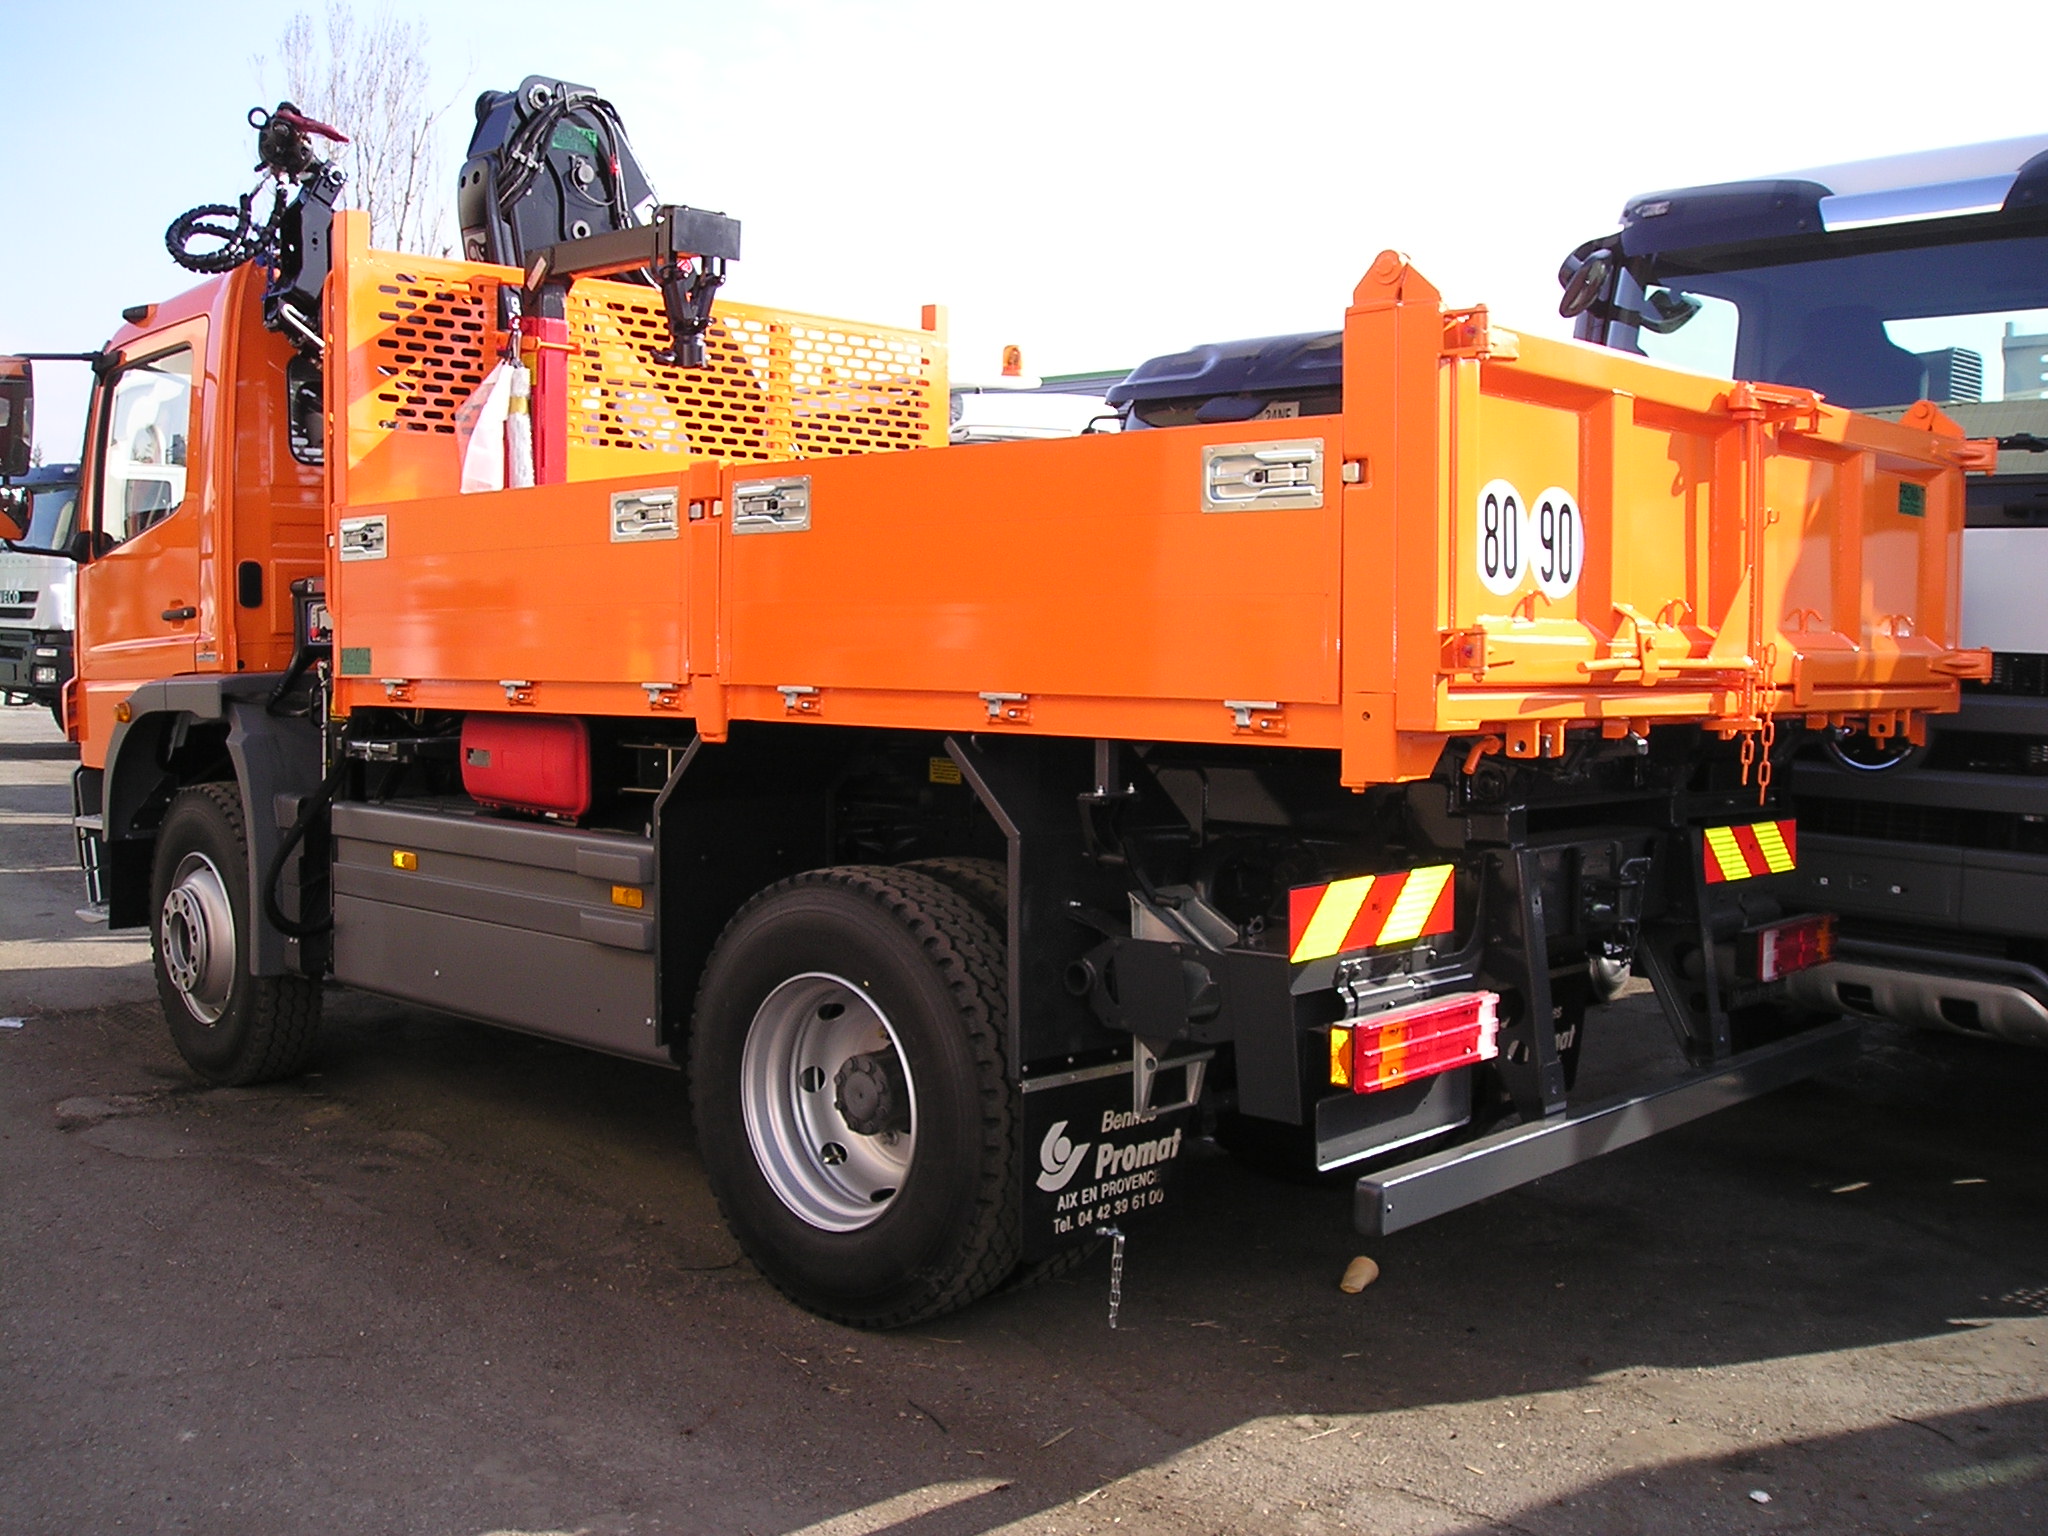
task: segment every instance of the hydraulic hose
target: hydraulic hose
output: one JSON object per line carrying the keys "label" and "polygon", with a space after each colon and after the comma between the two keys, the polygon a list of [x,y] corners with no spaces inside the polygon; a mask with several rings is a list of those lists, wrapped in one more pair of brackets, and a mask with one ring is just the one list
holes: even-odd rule
{"label": "hydraulic hose", "polygon": [[317,792],[302,804],[299,814],[272,857],[262,885],[264,915],[271,924],[288,937],[305,940],[330,931],[334,925],[331,900],[327,914],[314,922],[304,923],[285,917],[278,899],[278,885],[292,853],[303,840],[315,820],[326,812],[339,788],[347,760],[338,756]]}

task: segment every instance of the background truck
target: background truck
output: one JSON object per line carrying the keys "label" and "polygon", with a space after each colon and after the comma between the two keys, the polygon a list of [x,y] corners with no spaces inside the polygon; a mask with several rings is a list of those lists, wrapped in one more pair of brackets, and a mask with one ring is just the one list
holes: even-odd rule
{"label": "background truck", "polygon": [[42,465],[0,486],[0,524],[11,523],[19,529],[19,538],[0,536],[0,693],[10,703],[36,704],[50,709],[62,725],[60,705],[64,685],[72,678],[75,617],[75,563],[70,546],[77,530],[78,464]]}
{"label": "background truck", "polygon": [[[464,184],[465,261],[374,251],[315,154],[265,140],[296,198],[248,259],[174,299],[130,312],[98,368],[82,500],[98,538],[80,574],[78,829],[89,876],[115,928],[148,925],[172,1040],[201,1076],[234,1084],[292,1073],[309,1057],[327,980],[689,1072],[698,1149],[732,1229],[766,1276],[808,1308],[867,1327],[910,1323],[1050,1269],[1167,1200],[1179,1155],[1212,1114],[1292,1140],[1305,1168],[1354,1170],[1359,1228],[1392,1231],[1810,1072],[1854,1048],[1854,1026],[1790,1027],[1784,981],[1829,954],[1833,922],[1797,889],[1798,831],[1772,793],[1802,732],[1855,722],[1912,734],[1978,665],[1953,636],[1963,468],[1985,452],[1939,419],[1890,422],[1577,345],[1516,336],[1442,298],[1394,252],[1373,261],[1343,314],[1341,398],[1277,421],[1248,412],[1117,434],[948,448],[944,354],[935,334],[712,301],[739,229],[722,215],[663,205],[642,225],[617,118],[586,91],[538,78],[483,100]],[[1674,1070],[1575,1096],[1592,952],[1641,956],[1674,1031]],[[507,489],[463,491],[497,461]]]}
{"label": "background truck", "polygon": [[1685,365],[1810,387],[1834,402],[1889,419],[1929,419],[1929,405],[2002,450],[1969,484],[1963,547],[1962,641],[1995,653],[1990,677],[1965,683],[1960,713],[1928,722],[1927,736],[1840,731],[1796,760],[1790,777],[1807,895],[1844,915],[1837,961],[1798,977],[1792,990],[1815,1005],[2048,1046],[2048,612],[2040,588],[2048,567],[2048,135],[1631,197],[1619,231],[1575,251],[1562,274],[1581,338]]}

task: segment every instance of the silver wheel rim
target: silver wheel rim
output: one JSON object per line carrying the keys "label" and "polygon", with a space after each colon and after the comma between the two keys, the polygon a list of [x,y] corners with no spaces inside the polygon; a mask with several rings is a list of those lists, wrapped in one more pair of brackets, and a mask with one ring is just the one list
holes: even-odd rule
{"label": "silver wheel rim", "polygon": [[[764,999],[749,1026],[741,1062],[741,1095],[748,1137],[758,1167],[784,1205],[811,1226],[831,1232],[857,1232],[882,1217],[910,1171],[917,1123],[916,1094],[900,1039],[886,1015],[862,989],[838,976],[808,972],[781,983]],[[893,1051],[908,1090],[910,1130],[864,1134],[851,1128],[840,1106],[834,1080],[851,1057]]]}
{"label": "silver wheel rim", "polygon": [[216,1022],[225,1010],[234,979],[236,942],[232,908],[224,882],[216,866],[202,853],[189,852],[181,859],[164,902],[161,918],[161,952],[166,973],[194,1017],[208,1026]]}

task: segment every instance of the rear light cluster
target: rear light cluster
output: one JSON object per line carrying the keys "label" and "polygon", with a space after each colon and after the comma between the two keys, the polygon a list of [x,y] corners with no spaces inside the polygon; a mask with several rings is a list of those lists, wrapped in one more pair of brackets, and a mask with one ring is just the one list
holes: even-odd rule
{"label": "rear light cluster", "polygon": [[1836,921],[1832,913],[1805,917],[1759,929],[1745,935],[1747,968],[1757,981],[1767,983],[1832,960],[1835,952]]}
{"label": "rear light cluster", "polygon": [[1330,1029],[1330,1081],[1333,1086],[1349,1087],[1355,1093],[1379,1091],[1497,1056],[1498,993],[1471,992],[1406,1006]]}

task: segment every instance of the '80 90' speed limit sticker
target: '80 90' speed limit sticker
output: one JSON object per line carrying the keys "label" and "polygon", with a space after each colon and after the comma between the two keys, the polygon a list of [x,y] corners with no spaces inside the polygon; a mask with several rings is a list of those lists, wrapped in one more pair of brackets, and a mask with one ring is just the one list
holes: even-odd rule
{"label": "'80 90' speed limit sticker", "polygon": [[1489,592],[1507,597],[1532,582],[1547,597],[1556,601],[1570,594],[1577,586],[1587,553],[1584,519],[1572,495],[1561,487],[1549,486],[1530,504],[1511,482],[1497,478],[1484,484],[1475,500],[1474,553],[1478,577]]}

